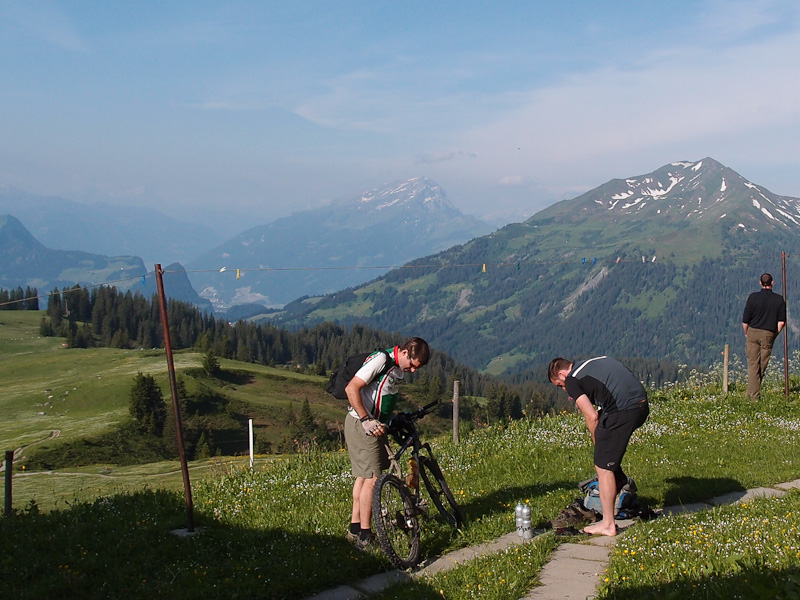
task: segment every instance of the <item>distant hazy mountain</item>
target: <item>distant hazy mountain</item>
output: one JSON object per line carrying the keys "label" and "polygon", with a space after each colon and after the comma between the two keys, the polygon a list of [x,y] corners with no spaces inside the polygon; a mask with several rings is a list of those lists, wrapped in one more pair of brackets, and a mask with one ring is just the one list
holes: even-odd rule
{"label": "distant hazy mountain", "polygon": [[[524,373],[558,355],[570,357],[600,354],[667,360],[704,367],[719,359],[725,343],[742,358],[744,354],[741,315],[746,295],[758,289],[759,274],[767,270],[775,276],[777,293],[782,290],[781,251],[786,251],[788,290],[800,290],[800,199],[776,195],[710,158],[700,161],[671,163],[649,174],[613,180],[578,197],[555,204],[522,223],[511,224],[491,234],[403,266],[368,284],[322,298],[299,299],[270,317],[271,323],[302,327],[324,319],[423,336],[439,348],[470,366],[496,373]],[[789,335],[798,333],[798,322],[789,314]]]}
{"label": "distant hazy mountain", "polygon": [[371,190],[357,197],[343,200],[322,208],[298,212],[265,225],[252,228],[188,263],[189,276],[195,288],[218,308],[251,303],[278,306],[302,296],[331,292],[368,281],[409,260],[451,247],[491,231],[491,226],[461,213],[451,205],[442,189],[430,179],[417,178]]}
{"label": "distant hazy mountain", "polygon": [[[162,265],[163,272],[162,279],[165,294],[167,298],[175,299],[190,303],[196,306],[202,311],[213,312],[213,307],[209,301],[199,296],[191,284],[184,268],[180,263],[173,263],[169,265]],[[131,292],[137,292],[146,297],[151,297],[158,293],[154,271],[150,271],[145,278],[144,285],[141,285],[137,282],[130,286]]]}
{"label": "distant hazy mountain", "polygon": [[110,257],[78,251],[53,250],[45,247],[15,217],[8,215],[0,215],[0,287],[5,289],[35,287],[41,294],[49,292],[55,287],[72,286],[76,284],[87,285],[113,282],[143,275],[145,268],[141,258],[133,256],[118,256]]}
{"label": "distant hazy mountain", "polygon": [[[120,256],[110,257],[78,251],[55,250],[47,248],[32,235],[19,220],[10,215],[0,215],[0,288],[11,290],[20,287],[24,290],[28,287],[36,288],[40,295],[45,295],[57,287],[61,289],[78,285],[89,287],[100,284],[113,286],[149,297],[158,292],[152,270],[146,270],[141,258],[133,256]],[[178,262],[164,267],[163,281],[166,296],[194,304],[202,310],[212,311],[209,301],[200,298],[191,285],[182,266]]]}
{"label": "distant hazy mountain", "polygon": [[100,203],[85,204],[57,197],[38,196],[6,186],[0,186],[0,214],[11,214],[21,221],[36,239],[49,248],[65,250],[74,250],[114,256],[120,255],[141,256],[150,271],[155,263],[183,262],[207,250],[224,239],[220,233],[209,228],[172,219],[153,209],[133,206],[122,206]]}

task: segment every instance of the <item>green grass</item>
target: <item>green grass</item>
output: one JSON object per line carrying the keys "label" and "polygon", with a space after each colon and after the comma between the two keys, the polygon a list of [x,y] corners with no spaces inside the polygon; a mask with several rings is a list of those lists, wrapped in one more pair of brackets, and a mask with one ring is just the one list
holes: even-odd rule
{"label": "green grass", "polygon": [[604,575],[602,591],[598,598],[725,598],[736,599],[765,598],[798,598],[800,592],[800,492],[793,491],[784,497],[768,499],[761,498],[748,503],[719,507],[686,516],[654,521],[623,536],[614,551],[609,567]]}
{"label": "green grass", "polygon": [[[4,390],[0,398],[0,451],[31,447],[25,453],[111,433],[129,420],[128,403],[130,388],[137,373],[153,374],[166,400],[171,402],[164,350],[65,349],[61,338],[43,338],[37,333],[42,312],[0,311],[0,375]],[[304,400],[308,399],[313,414],[324,421],[334,423],[344,418],[344,405],[324,392],[325,378],[297,373],[290,370],[224,360],[219,361],[226,373],[219,379],[203,379],[203,383],[232,400],[254,420],[257,435],[275,444],[281,440],[285,430],[285,418],[291,405],[298,413]],[[177,372],[187,375],[198,371],[202,363],[202,353],[183,349],[173,355]]]}
{"label": "green grass", "polygon": [[[62,502],[46,514],[31,514],[21,490],[16,496],[22,507],[13,518],[0,520],[0,538],[17,540],[0,567],[0,597],[41,598],[56,588],[65,590],[65,597],[108,598],[109,589],[126,589],[130,598],[181,593],[185,598],[259,596],[274,598],[303,598],[321,590],[355,581],[392,567],[379,553],[360,555],[344,539],[352,484],[346,452],[312,453],[260,462],[252,472],[244,462],[196,464],[192,472],[195,518],[203,532],[186,540],[168,532],[186,523],[179,476],[173,470],[167,492],[155,492],[157,471],[145,472],[147,490],[135,491],[136,472],[130,472],[128,491],[89,502]],[[626,471],[637,480],[642,500],[656,506],[702,501],[723,493],[797,479],[800,449],[794,442],[800,426],[796,391],[788,404],[778,393],[769,393],[760,404],[748,403],[739,392],[724,397],[712,388],[691,388],[653,395],[650,421],[636,433],[626,459]],[[763,500],[744,507],[724,507],[703,515],[667,517],[636,525],[623,535],[610,565],[603,593],[610,598],[665,597],[678,589],[684,598],[693,589],[705,590],[705,597],[724,597],[738,585],[777,590],[800,566],[800,557],[791,538],[800,501],[795,493],[780,500]],[[423,558],[494,539],[514,529],[514,506],[521,500],[531,505],[535,523],[542,525],[579,494],[575,483],[591,474],[591,444],[579,414],[567,413],[465,433],[459,446],[442,438],[433,445],[467,520],[461,532],[454,532],[438,517],[423,522]],[[548,534],[533,543],[471,561],[445,573],[385,590],[379,598],[463,598],[516,599],[536,583],[537,572],[559,540]],[[699,527],[713,535],[714,551],[700,556],[691,550]],[[40,481],[38,499],[59,475],[16,476],[13,483]],[[777,563],[753,543],[755,531],[765,544],[785,549]],[[126,471],[111,469],[122,486]],[[745,516],[759,528],[738,526]],[[631,560],[635,556],[658,557],[647,561]],[[720,587],[724,578],[733,578],[730,587]],[[92,471],[83,474],[88,478],[104,474]]]}
{"label": "green grass", "polygon": [[[323,453],[312,448],[311,453],[289,457],[259,458],[252,472],[243,458],[190,463],[197,535],[184,538],[170,532],[186,525],[183,483],[177,461],[130,467],[96,465],[44,474],[15,471],[13,481],[14,517],[0,520],[0,540],[10,540],[0,561],[0,598],[149,598],[154,596],[192,598],[304,598],[320,590],[359,580],[392,567],[379,553],[360,555],[343,538],[350,511],[352,481],[346,452]],[[795,388],[788,403],[778,391],[767,392],[762,403],[747,402],[737,384],[726,397],[716,384],[693,384],[653,394],[651,418],[635,435],[625,461],[626,471],[637,480],[642,501],[657,506],[694,503],[728,492],[800,478],[798,395]],[[800,493],[784,497],[637,524],[621,536],[600,593],[607,598],[711,597],[796,597],[800,571],[800,549],[795,542]],[[444,438],[433,441],[434,449],[467,520],[457,533],[437,517],[423,522],[423,559],[495,539],[514,529],[514,506],[521,500],[531,505],[534,521],[541,526],[578,495],[576,483],[592,474],[591,443],[580,415],[570,412],[462,433],[458,446]],[[8,389],[0,404],[14,418],[0,422],[0,441],[35,442],[57,426],[74,438],[115,425],[126,409],[127,384],[114,383],[115,375],[126,380],[145,367],[164,378],[164,354],[107,350],[65,351],[56,340],[36,336],[37,314],[0,314],[0,368]],[[532,543],[470,561],[444,573],[387,589],[377,597],[511,600],[524,596],[559,539],[547,534]],[[218,384],[234,398],[254,404],[267,421],[273,412],[320,389],[321,378],[248,365],[247,371]],[[46,389],[65,391],[62,413],[32,414]],[[199,354],[179,354],[186,369],[199,364]],[[241,363],[222,363],[232,374]]]}

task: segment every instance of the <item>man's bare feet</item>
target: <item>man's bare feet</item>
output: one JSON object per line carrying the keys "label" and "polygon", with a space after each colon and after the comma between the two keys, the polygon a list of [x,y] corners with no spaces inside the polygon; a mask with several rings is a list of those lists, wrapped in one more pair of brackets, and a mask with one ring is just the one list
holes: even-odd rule
{"label": "man's bare feet", "polygon": [[612,522],[610,526],[601,521],[587,526],[582,531],[587,534],[594,535],[602,535],[614,537],[617,533],[617,528],[616,524]]}

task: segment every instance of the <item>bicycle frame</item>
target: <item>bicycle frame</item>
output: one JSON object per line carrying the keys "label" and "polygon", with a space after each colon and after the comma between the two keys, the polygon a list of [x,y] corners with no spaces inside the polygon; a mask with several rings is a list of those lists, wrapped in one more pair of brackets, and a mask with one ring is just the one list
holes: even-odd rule
{"label": "bicycle frame", "polygon": [[[418,511],[427,516],[429,507],[427,502],[421,495],[422,482],[419,476],[421,469],[421,461],[429,460],[436,461],[429,443],[421,442],[415,421],[430,411],[439,402],[434,402],[425,406],[417,411],[416,418],[409,419],[408,425],[410,430],[407,436],[396,452],[393,452],[387,435],[385,446],[390,462],[388,472],[392,474],[405,484],[407,489],[413,490],[413,498]],[[411,448],[411,456],[416,462],[417,486],[411,487],[408,483],[403,473],[400,461],[401,456]],[[424,449],[427,455],[420,453]]]}

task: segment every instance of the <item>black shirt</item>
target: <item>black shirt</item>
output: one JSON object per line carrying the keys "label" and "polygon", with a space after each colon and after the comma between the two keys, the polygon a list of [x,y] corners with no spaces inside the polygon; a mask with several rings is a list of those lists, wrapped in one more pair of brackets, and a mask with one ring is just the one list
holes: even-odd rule
{"label": "black shirt", "polygon": [[598,409],[607,412],[613,412],[635,408],[636,404],[647,398],[645,388],[637,378],[621,363],[609,357],[603,356],[586,360],[579,364],[575,364],[565,379],[565,387],[570,397],[573,401],[585,393],[590,400]]}
{"label": "black shirt", "polygon": [[771,289],[765,288],[761,290],[750,294],[748,298],[743,312],[742,323],[754,328],[778,333],[778,322],[786,322],[786,305],[783,297],[777,294],[773,293]]}

